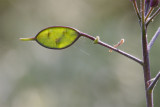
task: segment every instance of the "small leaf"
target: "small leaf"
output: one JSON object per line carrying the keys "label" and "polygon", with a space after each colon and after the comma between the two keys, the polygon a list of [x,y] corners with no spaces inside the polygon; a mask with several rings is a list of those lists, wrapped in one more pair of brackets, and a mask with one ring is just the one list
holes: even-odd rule
{"label": "small leaf", "polygon": [[[54,49],[63,49],[68,47],[74,43],[80,36],[80,35],[79,31],[70,27],[60,26],[55,26],[51,27],[44,29],[38,33],[34,39],[41,45],[47,48]],[[20,39],[22,40],[26,40],[28,39],[22,38]]]}

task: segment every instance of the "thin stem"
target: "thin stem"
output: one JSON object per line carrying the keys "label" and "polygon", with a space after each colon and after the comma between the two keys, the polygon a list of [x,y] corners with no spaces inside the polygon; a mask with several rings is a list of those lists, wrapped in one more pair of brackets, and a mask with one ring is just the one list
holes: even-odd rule
{"label": "thin stem", "polygon": [[149,16],[150,16],[154,9],[155,8],[151,7],[147,15],[146,16],[145,20],[146,22]]}
{"label": "thin stem", "polygon": [[149,44],[148,45],[148,50],[149,52],[151,48],[157,38],[160,34],[160,27],[159,27],[155,34],[152,38]]}
{"label": "thin stem", "polygon": [[146,25],[148,26],[149,23],[160,13],[160,8],[158,8],[158,9],[150,18],[147,22]]}
{"label": "thin stem", "polygon": [[160,71],[156,76],[151,84],[150,85],[149,84],[148,91],[152,91],[156,85],[156,84],[158,81],[160,77]]}
{"label": "thin stem", "polygon": [[143,0],[141,0],[141,13],[142,11],[141,15],[142,15],[141,25],[142,41],[143,56],[143,60],[144,64],[143,63],[144,77],[145,85],[146,99],[147,107],[153,107],[153,99],[152,92],[148,92],[147,89],[150,83],[150,81],[148,85],[148,81],[151,79],[150,72],[150,66],[149,59],[149,55],[147,47],[148,42],[147,44],[147,36],[146,31],[147,31],[145,23],[145,1]]}
{"label": "thin stem", "polygon": [[150,0],[149,0],[146,2],[145,15],[146,16],[149,10],[150,6]]}
{"label": "thin stem", "polygon": [[135,0],[132,1],[132,2],[136,13],[138,17],[139,21],[141,21],[141,17],[139,13],[139,10],[137,5],[137,1]]}
{"label": "thin stem", "polygon": [[[143,65],[143,62],[139,59],[125,52],[113,47],[113,46],[110,45],[99,40],[97,42],[97,44],[99,44],[112,50],[121,54],[122,55],[123,55],[137,62],[141,65]],[[83,32],[79,33],[83,36],[88,38],[94,41],[98,39],[96,38],[85,33],[81,33]]]}
{"label": "thin stem", "polygon": [[35,37],[30,37],[32,38],[20,38],[20,40],[25,41],[30,41],[35,40]]}

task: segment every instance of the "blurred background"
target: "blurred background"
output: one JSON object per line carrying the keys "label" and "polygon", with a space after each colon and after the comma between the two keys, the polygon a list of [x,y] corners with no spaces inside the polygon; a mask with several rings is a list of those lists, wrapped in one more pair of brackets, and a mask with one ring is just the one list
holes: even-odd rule
{"label": "blurred background", "polygon": [[[142,57],[140,30],[139,24],[133,8],[132,3],[128,0],[103,0],[0,0],[0,107],[146,107],[143,76],[143,71],[141,66],[135,62],[115,52],[109,53],[107,49],[101,46],[93,44],[93,41],[86,38],[81,37],[75,44],[68,48],[63,50],[55,50],[47,49],[34,42],[23,42],[18,39],[22,37],[33,37],[41,30],[47,27],[58,25],[70,26],[93,36],[100,36],[101,40],[109,44],[114,45],[123,38],[125,39],[125,44],[119,47],[119,48],[141,59]],[[158,38],[151,50],[150,54],[152,77],[154,77],[160,69],[160,62],[159,58],[160,52],[160,38]],[[160,16],[158,16],[153,23],[151,23],[148,29],[148,38],[150,39],[160,25]],[[155,107],[160,106],[160,83],[158,83],[154,91],[154,99]]]}

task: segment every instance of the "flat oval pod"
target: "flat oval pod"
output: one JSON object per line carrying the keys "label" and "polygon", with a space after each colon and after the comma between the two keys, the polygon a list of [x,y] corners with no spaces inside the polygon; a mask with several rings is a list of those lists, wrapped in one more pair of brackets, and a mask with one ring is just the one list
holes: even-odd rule
{"label": "flat oval pod", "polygon": [[44,29],[38,33],[34,39],[41,45],[47,48],[54,49],[63,49],[68,47],[74,43],[80,36],[80,35],[79,31],[70,27],[60,26],[52,26],[54,27],[49,27],[45,29]]}

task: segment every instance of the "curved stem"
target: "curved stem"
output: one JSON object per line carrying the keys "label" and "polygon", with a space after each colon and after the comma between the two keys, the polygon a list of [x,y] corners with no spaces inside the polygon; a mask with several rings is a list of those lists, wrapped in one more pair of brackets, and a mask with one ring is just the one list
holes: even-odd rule
{"label": "curved stem", "polygon": [[[98,39],[97,44],[98,44],[108,48],[116,52],[120,53],[120,54],[125,56],[137,62],[141,65],[143,65],[143,62],[139,59],[125,52],[113,47],[113,46],[110,45],[99,40]],[[97,40],[96,38],[85,33],[81,33],[83,32],[79,33],[82,34],[80,35],[88,38],[94,41]]]}

